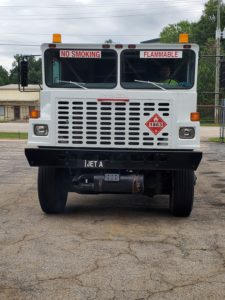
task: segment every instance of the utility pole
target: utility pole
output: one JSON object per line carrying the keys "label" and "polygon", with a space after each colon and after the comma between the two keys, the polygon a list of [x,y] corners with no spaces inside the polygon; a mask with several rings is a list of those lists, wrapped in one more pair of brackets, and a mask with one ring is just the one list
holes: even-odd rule
{"label": "utility pole", "polygon": [[220,14],[221,4],[221,0],[218,0],[217,9],[217,19],[216,38],[216,64],[215,83],[215,101],[214,122],[218,124],[219,118],[218,110],[219,100],[220,84],[219,80],[220,76],[220,45],[221,33]]}

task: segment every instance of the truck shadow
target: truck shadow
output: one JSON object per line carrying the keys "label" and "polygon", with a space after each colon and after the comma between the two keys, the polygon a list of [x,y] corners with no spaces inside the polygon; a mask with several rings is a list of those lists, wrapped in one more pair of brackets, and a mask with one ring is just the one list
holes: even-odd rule
{"label": "truck shadow", "polygon": [[127,217],[139,217],[137,218],[148,216],[170,216],[169,207],[169,200],[168,196],[158,196],[151,198],[146,196],[138,195],[78,195],[78,198],[76,198],[77,194],[73,194],[69,196],[69,197],[66,209],[63,215],[89,216],[100,217],[104,216],[108,217],[112,216]]}

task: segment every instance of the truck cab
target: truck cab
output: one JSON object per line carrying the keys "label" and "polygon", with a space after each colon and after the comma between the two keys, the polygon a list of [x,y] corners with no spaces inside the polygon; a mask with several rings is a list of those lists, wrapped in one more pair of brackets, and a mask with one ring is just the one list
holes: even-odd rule
{"label": "truck cab", "polygon": [[40,113],[34,113],[29,122],[28,146],[25,153],[30,165],[38,168],[38,192],[41,208],[46,214],[61,213],[65,209],[68,192],[87,194],[110,193],[128,194],[132,193],[153,196],[157,194],[169,194],[169,209],[174,216],[187,217],[191,214],[194,196],[195,172],[201,160],[202,153],[198,150],[200,146],[199,123],[199,115],[196,111],[197,97],[198,45],[186,43],[166,44],[65,44],[56,39],[51,43],[41,45],[42,57],[43,88],[40,94]]}

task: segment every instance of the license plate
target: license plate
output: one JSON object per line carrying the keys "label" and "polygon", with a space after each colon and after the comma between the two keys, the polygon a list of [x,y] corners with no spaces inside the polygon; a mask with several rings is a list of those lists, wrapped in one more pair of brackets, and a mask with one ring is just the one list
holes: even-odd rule
{"label": "license plate", "polygon": [[119,182],[120,180],[120,175],[118,174],[105,174],[104,181],[111,182]]}
{"label": "license plate", "polygon": [[97,160],[84,160],[84,167],[87,168],[104,168],[103,161]]}

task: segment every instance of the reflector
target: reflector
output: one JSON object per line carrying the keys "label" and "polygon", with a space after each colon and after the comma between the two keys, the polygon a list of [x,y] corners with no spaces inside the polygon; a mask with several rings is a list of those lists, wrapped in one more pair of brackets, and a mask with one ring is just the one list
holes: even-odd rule
{"label": "reflector", "polygon": [[38,110],[31,110],[29,114],[30,116],[30,118],[36,119],[40,117],[40,111]]}
{"label": "reflector", "polygon": [[191,122],[192,121],[200,121],[200,113],[198,112],[192,112],[190,115]]}

